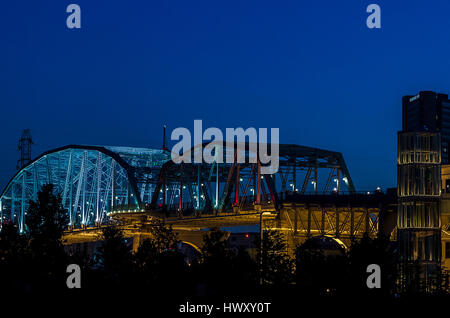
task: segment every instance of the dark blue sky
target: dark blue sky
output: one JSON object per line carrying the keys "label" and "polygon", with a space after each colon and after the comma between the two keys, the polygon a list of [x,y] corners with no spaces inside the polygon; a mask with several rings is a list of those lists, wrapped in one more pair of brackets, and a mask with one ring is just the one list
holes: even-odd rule
{"label": "dark blue sky", "polygon": [[[161,126],[166,122],[170,130],[180,126],[192,128],[194,119],[203,119],[205,127],[279,127],[281,143],[294,143],[342,152],[357,188],[361,190],[396,186],[396,131],[401,130],[401,96],[423,90],[450,93],[450,3],[446,1],[356,1],[292,1],[232,0],[108,1],[92,0],[38,1],[4,1],[0,7],[0,104],[1,110],[0,139],[0,185],[2,189],[14,172],[18,156],[17,142],[23,128],[30,128],[35,141],[33,156],[53,147],[73,143],[161,147]],[[371,3],[380,4],[382,12],[382,29],[373,31],[366,27],[366,6]],[[66,5],[78,3],[82,10],[82,30],[69,30],[66,26]]]}

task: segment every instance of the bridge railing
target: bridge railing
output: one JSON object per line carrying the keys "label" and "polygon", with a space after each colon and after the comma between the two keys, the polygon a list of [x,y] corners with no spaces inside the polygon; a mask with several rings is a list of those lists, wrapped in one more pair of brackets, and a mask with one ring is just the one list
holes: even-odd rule
{"label": "bridge railing", "polygon": [[[344,199],[365,199],[378,198],[379,196],[397,194],[392,191],[383,192],[379,189],[374,191],[357,191],[353,192],[343,191],[339,193],[335,192],[308,192],[302,193],[290,191],[282,192],[275,194],[279,201],[278,203],[317,200],[331,201]],[[189,216],[195,215],[201,213],[215,213],[214,203],[206,207],[203,201],[199,208],[196,201],[187,201],[180,204],[179,202],[163,205],[161,204],[157,206],[156,210],[170,215]],[[118,206],[111,212],[119,213],[153,212],[148,204],[140,208],[135,205],[124,205]],[[256,195],[239,196],[238,206],[240,211],[247,211],[253,209],[256,199]],[[274,198],[270,193],[260,193],[260,201],[262,205],[275,205]],[[231,197],[231,203],[224,209],[220,212],[232,212],[235,205],[236,207],[236,200]]]}

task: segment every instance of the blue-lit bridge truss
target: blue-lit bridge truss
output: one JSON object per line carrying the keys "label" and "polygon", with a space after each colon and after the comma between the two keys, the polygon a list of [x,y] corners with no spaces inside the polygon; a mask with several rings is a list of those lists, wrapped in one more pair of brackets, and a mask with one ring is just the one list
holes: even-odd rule
{"label": "blue-lit bridge truss", "polygon": [[[143,212],[161,209],[165,212],[175,210],[180,218],[187,213],[219,213],[232,208],[243,209],[246,203],[265,200],[277,204],[282,198],[283,194],[312,192],[316,194],[343,191],[341,184],[346,186],[346,191],[355,192],[354,186],[341,153],[295,145],[280,145],[280,167],[276,174],[258,177],[258,164],[230,162],[231,163],[174,164],[169,151],[156,149],[121,147],[68,145],[44,153],[19,170],[8,183],[0,197],[0,216],[3,221],[9,220],[17,223],[20,231],[26,231],[26,216],[30,200],[34,200],[41,186],[49,183],[54,184],[55,190],[61,197],[62,203],[69,216],[69,227],[74,228],[97,226],[106,222],[110,212],[118,213]],[[328,171],[325,177],[319,178],[318,169]],[[319,183],[324,185],[319,191]]]}
{"label": "blue-lit bridge truss", "polygon": [[98,146],[88,146],[70,145],[46,152],[18,171],[8,184],[0,198],[0,207],[2,220],[11,220],[18,224],[20,231],[26,230],[26,224],[25,220],[30,199],[35,199],[41,186],[49,183],[54,184],[56,192],[61,195],[62,203],[69,216],[69,226],[75,227],[96,225],[104,222],[107,212],[118,206],[132,207],[136,210],[142,207],[142,202],[149,200],[153,194],[154,186],[150,181],[157,176],[162,165],[171,157],[167,151],[138,148]]}

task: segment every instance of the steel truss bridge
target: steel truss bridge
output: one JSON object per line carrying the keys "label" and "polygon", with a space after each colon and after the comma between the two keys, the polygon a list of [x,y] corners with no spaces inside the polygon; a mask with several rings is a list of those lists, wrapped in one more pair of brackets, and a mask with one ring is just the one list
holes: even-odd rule
{"label": "steel truss bridge", "polygon": [[277,217],[271,221],[273,227],[286,232],[293,240],[314,235],[329,235],[335,238],[349,239],[360,236],[365,232],[375,236],[379,231],[380,217],[384,200],[382,194],[357,194],[354,185],[342,155],[336,152],[296,145],[279,144],[279,170],[273,174],[261,174],[262,164],[257,154],[251,152],[249,145],[245,146],[244,162],[238,161],[238,147],[228,148],[222,145],[224,156],[232,159],[219,161],[215,150],[216,159],[210,163],[173,163],[170,151],[155,149],[123,147],[70,145],[47,151],[19,170],[10,180],[0,197],[0,216],[3,221],[9,220],[16,223],[22,232],[27,230],[26,219],[29,201],[35,199],[41,186],[48,183],[54,184],[55,190],[61,197],[62,203],[68,214],[68,242],[89,241],[102,225],[115,220],[134,238],[145,236],[149,218],[158,217],[163,219],[183,235],[198,244],[197,232],[204,228],[259,224],[262,211],[270,212]]}

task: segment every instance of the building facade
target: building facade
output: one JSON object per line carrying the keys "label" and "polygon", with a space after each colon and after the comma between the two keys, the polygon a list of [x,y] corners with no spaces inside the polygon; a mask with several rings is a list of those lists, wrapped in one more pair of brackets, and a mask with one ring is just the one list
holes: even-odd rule
{"label": "building facade", "polygon": [[442,165],[441,170],[442,191],[441,196],[441,233],[442,247],[441,251],[442,259],[442,265],[448,270],[450,270],[450,165]]}
{"label": "building facade", "polygon": [[441,245],[440,204],[441,190],[441,165],[440,133],[424,132],[398,132],[398,199],[397,234],[402,262],[420,262],[424,264],[436,265],[440,263]]}
{"label": "building facade", "polygon": [[402,131],[406,132],[421,131],[440,132],[441,136],[441,153],[442,164],[449,164],[450,126],[450,101],[447,94],[436,93],[431,91],[421,91],[420,93],[414,96],[410,95],[402,97]]}
{"label": "building facade", "polygon": [[[441,94],[430,91],[422,91],[414,96],[404,96],[402,100],[402,131],[398,133],[398,217],[397,221],[399,250],[403,261],[410,264],[420,264],[422,273],[429,277],[435,267],[441,264],[445,269],[450,269],[450,168],[449,159],[450,129],[450,101],[447,94]],[[414,276],[409,278],[415,280]]]}

